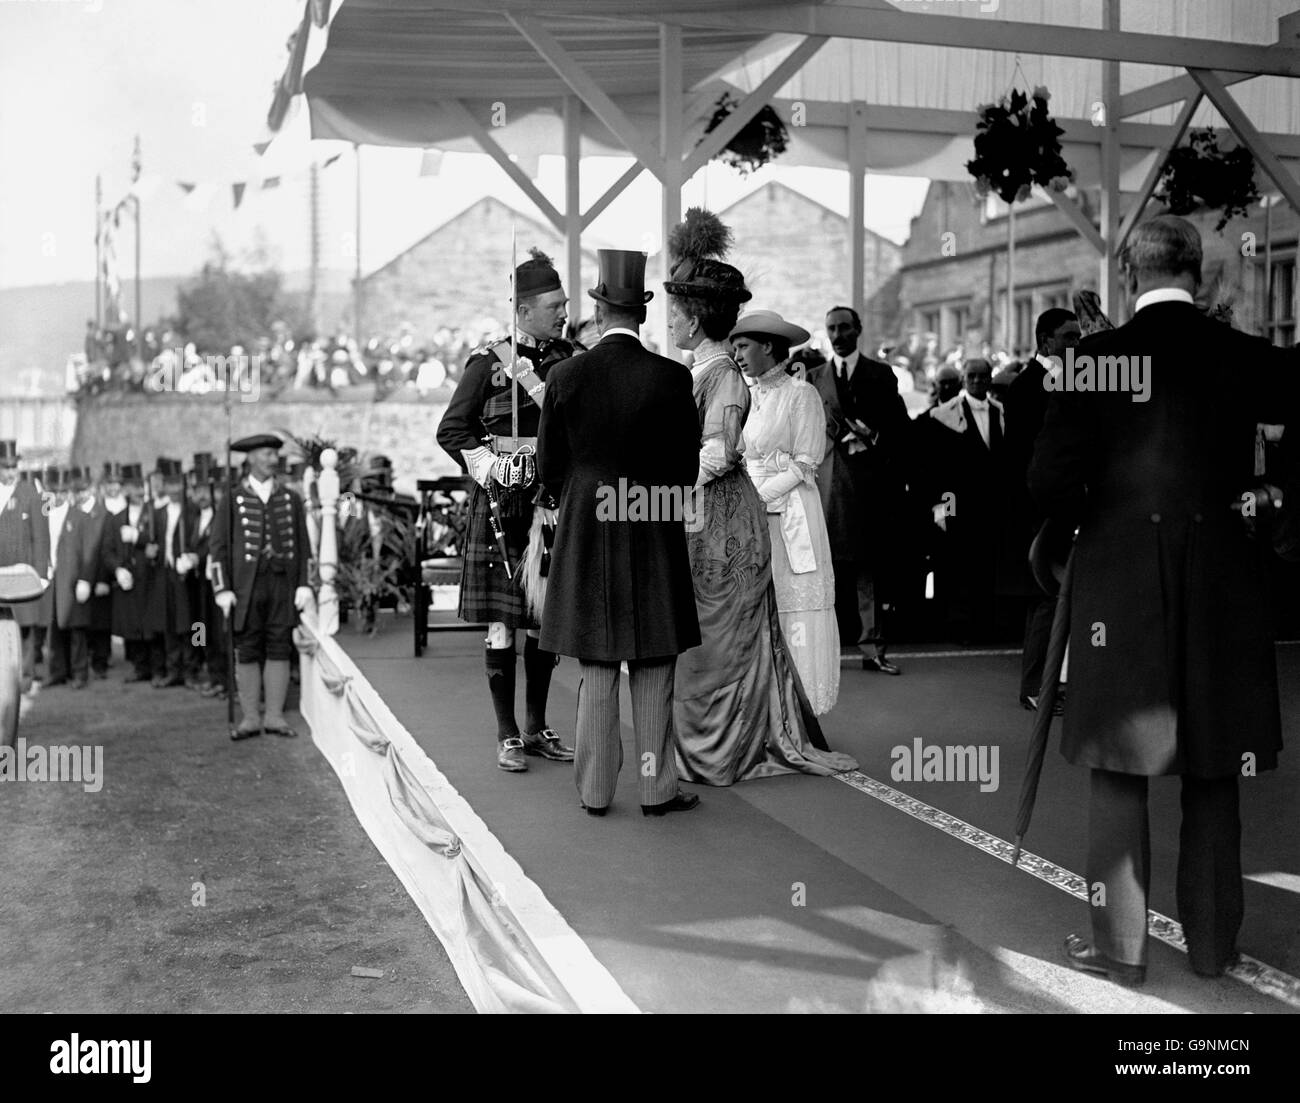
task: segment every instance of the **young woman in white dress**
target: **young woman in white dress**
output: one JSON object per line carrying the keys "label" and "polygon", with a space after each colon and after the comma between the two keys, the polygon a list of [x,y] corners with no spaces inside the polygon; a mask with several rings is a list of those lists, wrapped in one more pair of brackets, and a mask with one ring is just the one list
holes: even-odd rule
{"label": "young woman in white dress", "polygon": [[812,385],[789,374],[785,364],[791,348],[807,341],[810,333],[770,311],[757,311],[741,316],[730,334],[735,362],[753,381],[751,410],[743,431],[745,464],[766,508],[772,551],[772,572],[783,635],[815,715],[827,713],[837,701],[840,678],[840,642],[835,613],[835,587],[828,534],[815,479],[826,448],[825,415],[820,396]]}

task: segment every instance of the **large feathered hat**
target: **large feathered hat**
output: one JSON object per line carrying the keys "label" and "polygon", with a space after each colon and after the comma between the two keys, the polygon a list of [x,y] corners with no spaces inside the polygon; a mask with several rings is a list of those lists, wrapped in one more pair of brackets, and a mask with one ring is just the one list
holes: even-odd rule
{"label": "large feathered hat", "polygon": [[671,261],[670,278],[663,284],[669,295],[720,300],[735,303],[747,302],[753,295],[745,287],[743,274],[735,267],[722,261],[732,245],[732,232],[716,215],[702,208],[689,208],[683,221],[670,232],[668,244]]}

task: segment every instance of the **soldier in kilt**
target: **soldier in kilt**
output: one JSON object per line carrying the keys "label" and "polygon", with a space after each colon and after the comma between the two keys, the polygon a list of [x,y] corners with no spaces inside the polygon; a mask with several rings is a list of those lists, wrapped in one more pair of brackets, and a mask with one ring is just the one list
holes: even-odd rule
{"label": "soldier in kilt", "polygon": [[[526,771],[526,755],[571,763],[575,754],[546,723],[546,705],[552,673],[558,657],[538,647],[540,607],[551,502],[542,500],[538,480],[528,477],[525,466],[535,472],[532,457],[511,463],[513,418],[509,338],[472,353],[436,435],[439,444],[473,479],[458,614],[465,622],[489,624],[484,661],[497,725],[497,764],[503,771]],[[550,368],[582,349],[563,338],[567,299],[552,261],[536,249],[515,271],[515,336],[521,371],[516,385],[519,447],[535,450],[543,385]],[[524,629],[525,727],[521,733],[516,717],[516,634]]]}

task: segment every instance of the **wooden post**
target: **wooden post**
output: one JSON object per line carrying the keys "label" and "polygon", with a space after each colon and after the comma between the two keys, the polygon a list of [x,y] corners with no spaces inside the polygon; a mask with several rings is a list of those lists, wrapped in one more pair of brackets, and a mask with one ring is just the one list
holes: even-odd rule
{"label": "wooden post", "polygon": [[339,612],[336,584],[338,560],[337,535],[337,508],[339,496],[338,453],[334,448],[324,449],[321,455],[322,470],[318,482],[321,510],[319,552],[319,571],[321,581],[318,604],[320,634],[333,636],[338,632]]}
{"label": "wooden post", "polygon": [[[660,249],[662,280],[669,278],[668,235],[681,219],[681,190],[683,182],[683,68],[682,29],[676,26],[660,25],[660,156],[663,164]],[[656,315],[660,337],[660,354],[671,357],[677,356],[672,340],[668,320],[668,297],[661,287],[655,289],[659,308]]]}
{"label": "wooden post", "polygon": [[355,158],[355,241],[354,290],[354,336],[359,348],[364,348],[365,341],[362,335],[363,316],[362,318],[363,304],[361,250],[362,210],[362,184],[360,144],[354,142]]}
{"label": "wooden post", "polygon": [[1015,215],[1014,201],[1009,205],[1007,229],[1008,238],[1007,245],[1007,284],[1003,339],[1008,355],[1014,359],[1016,354],[1014,346],[1017,338],[1016,327],[1017,320],[1015,304]]}
{"label": "wooden post", "polygon": [[[1098,289],[1102,310],[1117,326],[1125,320],[1119,315],[1118,249],[1120,216],[1119,207],[1119,173],[1120,151],[1118,130],[1119,122],[1119,61],[1105,60],[1103,64],[1103,100],[1105,119],[1101,148],[1101,179],[1100,230],[1107,249],[1100,259]],[[1109,32],[1118,31],[1120,26],[1120,0],[1103,0],[1103,29]]]}
{"label": "wooden post", "polygon": [[563,116],[565,161],[565,205],[564,209],[567,277],[565,289],[569,299],[569,317],[575,325],[580,322],[583,304],[586,297],[583,293],[581,267],[581,249],[582,215],[580,200],[581,119],[582,103],[575,95],[567,95],[564,100]]}
{"label": "wooden post", "polygon": [[855,102],[850,105],[848,136],[848,162],[850,189],[849,220],[850,241],[849,246],[850,279],[849,283],[852,306],[865,319],[864,236],[865,214],[865,193],[867,120],[866,103]]}

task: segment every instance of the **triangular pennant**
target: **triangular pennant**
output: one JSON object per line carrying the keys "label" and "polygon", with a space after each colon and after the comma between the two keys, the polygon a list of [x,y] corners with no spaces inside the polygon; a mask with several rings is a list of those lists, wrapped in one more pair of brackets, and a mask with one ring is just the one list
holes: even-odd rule
{"label": "triangular pennant", "polygon": [[234,209],[238,209],[241,203],[246,187],[246,182],[234,182],[232,185]]}
{"label": "triangular pennant", "polygon": [[319,28],[325,27],[329,20],[331,4],[331,0],[309,0],[314,24]]}
{"label": "triangular pennant", "polygon": [[268,177],[263,180],[261,186],[263,190],[265,190],[279,187],[281,183],[281,176],[274,176],[272,177]]}
{"label": "triangular pennant", "polygon": [[254,143],[253,148],[256,154],[259,156],[263,155],[271,143],[269,139],[268,140]]}
{"label": "triangular pennant", "polygon": [[336,153],[325,161],[322,167],[328,167],[340,159],[342,155],[341,153]]}
{"label": "triangular pennant", "polygon": [[177,186],[187,195],[193,192],[197,185],[193,182],[177,181]]}

